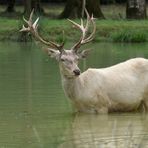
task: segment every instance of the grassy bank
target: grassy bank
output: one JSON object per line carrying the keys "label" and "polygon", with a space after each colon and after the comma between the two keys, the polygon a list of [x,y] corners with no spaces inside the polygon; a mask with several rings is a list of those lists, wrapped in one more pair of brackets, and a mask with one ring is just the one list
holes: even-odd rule
{"label": "grassy bank", "polygon": [[[95,40],[98,41],[105,41],[124,42],[143,42],[148,41],[148,20],[143,20],[139,21],[133,20],[135,21],[119,20],[96,20],[97,28],[97,30]],[[39,22],[40,26],[40,32],[45,38],[49,38],[52,40],[57,40],[57,41],[61,40],[62,36],[62,30],[64,30],[65,34],[66,40],[74,40],[78,39],[78,36],[80,36],[80,32],[73,28],[71,24],[66,20],[53,20],[45,18],[41,18],[41,21]],[[20,35],[19,31],[19,27],[20,29],[22,25],[22,20],[15,19],[1,18],[0,19],[0,41],[8,40],[17,41]]]}

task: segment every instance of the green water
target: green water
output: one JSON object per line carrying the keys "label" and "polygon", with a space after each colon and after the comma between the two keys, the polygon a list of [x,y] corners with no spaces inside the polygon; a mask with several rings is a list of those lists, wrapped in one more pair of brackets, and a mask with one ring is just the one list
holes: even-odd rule
{"label": "green water", "polygon": [[[52,59],[50,59],[39,49],[35,45],[31,44],[26,45],[13,43],[0,43],[0,148],[111,148],[109,147],[117,148],[137,147],[139,146],[143,148],[148,147],[148,118],[147,114],[129,113],[117,113],[106,115],[92,115],[82,114],[78,115],[74,114],[71,104],[64,94],[61,85],[58,64]],[[81,62],[80,66],[82,70],[86,69],[89,67],[106,67],[134,57],[143,57],[148,58],[148,44],[121,44],[99,43],[97,44],[88,45],[93,49],[88,59]]]}

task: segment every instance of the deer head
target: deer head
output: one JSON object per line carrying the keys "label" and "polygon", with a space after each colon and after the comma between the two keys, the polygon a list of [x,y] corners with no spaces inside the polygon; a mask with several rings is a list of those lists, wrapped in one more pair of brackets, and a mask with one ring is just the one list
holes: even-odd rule
{"label": "deer head", "polygon": [[[82,34],[79,40],[72,48],[68,50],[64,49],[64,41],[62,44],[58,44],[51,41],[47,41],[40,36],[38,32],[38,22],[39,18],[38,17],[34,23],[33,23],[32,19],[34,10],[32,11],[30,15],[29,20],[26,20],[24,17],[24,20],[28,26],[29,27],[25,27],[23,24],[23,28],[19,31],[28,32],[30,32],[34,38],[47,46],[47,48],[45,48],[46,53],[51,57],[55,58],[59,63],[60,68],[62,75],[68,78],[74,78],[80,75],[80,70],[78,66],[78,61],[81,59],[86,57],[89,51],[88,49],[80,51],[79,48],[80,50],[81,45],[88,43],[93,40],[96,31],[96,27],[93,16],[91,18],[89,15],[86,9],[85,10],[87,17],[86,23],[84,26],[84,23],[82,19],[81,20],[81,24],[77,24],[77,23],[73,21],[68,19],[73,25],[75,27],[80,30]],[[88,36],[88,32],[90,24],[94,25],[93,26],[93,31]]]}

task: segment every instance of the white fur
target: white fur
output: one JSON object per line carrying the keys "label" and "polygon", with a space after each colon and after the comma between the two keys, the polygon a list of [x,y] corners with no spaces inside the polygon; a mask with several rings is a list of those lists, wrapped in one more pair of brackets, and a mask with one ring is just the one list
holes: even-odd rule
{"label": "white fur", "polygon": [[64,76],[61,71],[62,79],[62,84],[65,92],[68,97],[70,98],[74,105],[78,110],[79,111],[93,113],[106,113],[116,111],[131,111],[136,110],[140,108],[142,108],[142,110],[146,110],[148,107],[148,60],[147,60],[143,58],[135,58],[116,65],[111,67],[100,69],[89,69],[81,74],[80,76],[76,77],[69,78],[65,76]]}

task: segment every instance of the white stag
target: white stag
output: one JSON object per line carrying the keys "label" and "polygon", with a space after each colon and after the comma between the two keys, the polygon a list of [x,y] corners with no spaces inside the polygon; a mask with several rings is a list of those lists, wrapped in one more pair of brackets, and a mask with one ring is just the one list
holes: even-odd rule
{"label": "white stag", "polygon": [[[90,68],[81,74],[80,70],[78,66],[78,61],[87,56],[88,50],[79,51],[80,46],[85,44],[89,42],[94,38],[96,27],[93,16],[91,18],[85,9],[87,16],[86,25],[82,19],[80,25],[76,23],[71,20],[69,20],[72,24],[82,32],[81,38],[79,40],[70,50],[64,50],[64,42],[60,45],[51,41],[46,41],[39,35],[37,27],[38,27],[37,23],[39,19],[38,17],[34,24],[32,20],[33,10],[30,16],[29,20],[24,19],[28,26],[29,27],[24,27],[20,30],[23,31],[30,32],[34,37],[35,39],[48,46],[46,50],[49,56],[54,57],[58,61],[61,75],[62,83],[65,93],[70,99],[73,103],[77,110],[81,112],[94,113],[106,113],[116,111],[123,111],[121,112],[129,111],[133,111],[137,110],[141,107],[145,112],[148,108],[148,60],[143,58],[139,58],[131,59],[122,63],[109,67],[100,69],[96,69]],[[93,25],[93,29],[92,33],[88,34],[89,25]]]}

